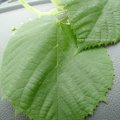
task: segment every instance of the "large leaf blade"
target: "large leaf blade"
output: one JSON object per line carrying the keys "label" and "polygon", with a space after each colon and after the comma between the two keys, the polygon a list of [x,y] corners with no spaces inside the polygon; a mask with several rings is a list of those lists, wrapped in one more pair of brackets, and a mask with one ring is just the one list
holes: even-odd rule
{"label": "large leaf blade", "polygon": [[24,25],[16,32],[15,36],[11,39],[5,52],[4,59],[3,59],[1,75],[2,75],[1,80],[2,89],[5,95],[6,99],[10,100],[16,109],[17,112],[23,112],[27,114],[31,118],[37,120],[41,119],[42,120],[83,120],[85,116],[92,113],[96,106],[99,102],[104,100],[105,95],[109,88],[111,88],[113,79],[113,68],[111,60],[107,54],[106,49],[96,49],[83,52],[75,56],[74,53],[77,50],[75,38],[69,26],[56,22],[56,18],[48,16],[50,17],[44,17],[40,19],[35,20]]}

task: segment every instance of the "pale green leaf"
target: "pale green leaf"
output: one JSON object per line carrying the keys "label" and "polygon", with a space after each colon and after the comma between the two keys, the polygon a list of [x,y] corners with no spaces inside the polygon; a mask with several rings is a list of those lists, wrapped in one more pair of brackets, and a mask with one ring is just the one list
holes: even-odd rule
{"label": "pale green leaf", "polygon": [[72,29],[73,29],[75,34],[77,37],[78,44],[79,48],[79,51],[93,47],[106,46],[112,44],[114,44],[120,41],[120,0],[51,0],[59,6],[63,6],[63,8],[68,12],[66,12],[69,18],[71,25]]}
{"label": "pale green leaf", "polygon": [[103,48],[85,51],[77,55],[73,55],[77,49],[75,38],[72,31],[68,25],[63,24],[59,22],[53,17],[47,16],[49,17],[43,17],[27,23],[23,25],[20,29],[16,30],[15,35],[11,39],[6,49],[2,65],[1,76],[0,80],[5,99],[9,100],[14,106],[17,113],[22,112],[28,115],[31,119],[38,120],[83,120],[88,114],[92,114],[94,110],[100,101],[104,101],[106,93],[112,86],[113,78],[114,73],[112,63],[107,53],[106,49]]}

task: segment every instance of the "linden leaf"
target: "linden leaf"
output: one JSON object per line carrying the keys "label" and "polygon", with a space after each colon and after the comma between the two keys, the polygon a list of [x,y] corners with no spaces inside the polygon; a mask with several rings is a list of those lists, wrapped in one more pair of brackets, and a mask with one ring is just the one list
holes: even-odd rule
{"label": "linden leaf", "polygon": [[65,9],[70,21],[72,29],[73,29],[76,36],[77,36],[77,40],[79,48],[79,51],[95,47],[106,46],[112,44],[114,44],[120,41],[120,0],[115,0],[117,1],[111,0],[51,0],[59,6],[61,6]]}
{"label": "linden leaf", "polygon": [[113,75],[114,73],[112,63],[107,53],[106,49],[103,48],[85,51],[75,56],[74,53],[77,49],[76,44],[76,40],[70,27],[57,21],[53,16],[46,16],[27,23],[23,25],[20,29],[16,30],[15,34],[10,40],[5,52],[2,64],[1,75],[0,79],[1,83],[2,90],[4,94],[5,99],[9,100],[14,106],[17,113],[22,112],[35,120],[84,120],[85,116],[92,113],[100,101],[103,101],[105,97],[107,91],[111,88],[113,80]]}

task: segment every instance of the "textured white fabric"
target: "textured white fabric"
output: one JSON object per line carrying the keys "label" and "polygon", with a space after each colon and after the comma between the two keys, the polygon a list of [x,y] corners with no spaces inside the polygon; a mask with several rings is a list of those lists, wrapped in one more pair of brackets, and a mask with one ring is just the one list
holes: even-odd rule
{"label": "textured white fabric", "polygon": [[19,114],[16,118],[15,116],[15,112],[13,108],[8,102],[0,100],[0,120],[30,120],[22,114]]}

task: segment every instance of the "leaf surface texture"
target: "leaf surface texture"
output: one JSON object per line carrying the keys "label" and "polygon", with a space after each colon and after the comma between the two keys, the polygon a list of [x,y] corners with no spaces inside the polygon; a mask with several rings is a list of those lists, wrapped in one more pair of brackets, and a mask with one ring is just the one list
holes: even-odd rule
{"label": "leaf surface texture", "polygon": [[5,52],[1,72],[1,83],[2,89],[6,99],[10,101],[14,106],[17,112],[22,112],[28,115],[31,119],[38,120],[84,120],[85,116],[92,113],[100,101],[103,101],[105,97],[107,91],[111,88],[113,79],[113,68],[112,63],[107,53],[106,49],[102,48],[91,50],[85,51],[77,55],[73,55],[77,49],[76,40],[72,30],[71,31],[70,26],[63,24],[57,21],[52,15],[48,17],[44,17],[34,20],[23,25],[20,29],[16,31],[15,35],[10,40]]}
{"label": "leaf surface texture", "polygon": [[70,23],[75,35],[77,36],[77,41],[79,48],[79,52],[90,48],[96,47],[105,46],[109,45],[114,44],[120,41],[120,0],[115,0],[117,1],[111,0],[52,0],[52,1],[66,10],[66,13],[69,18]]}

